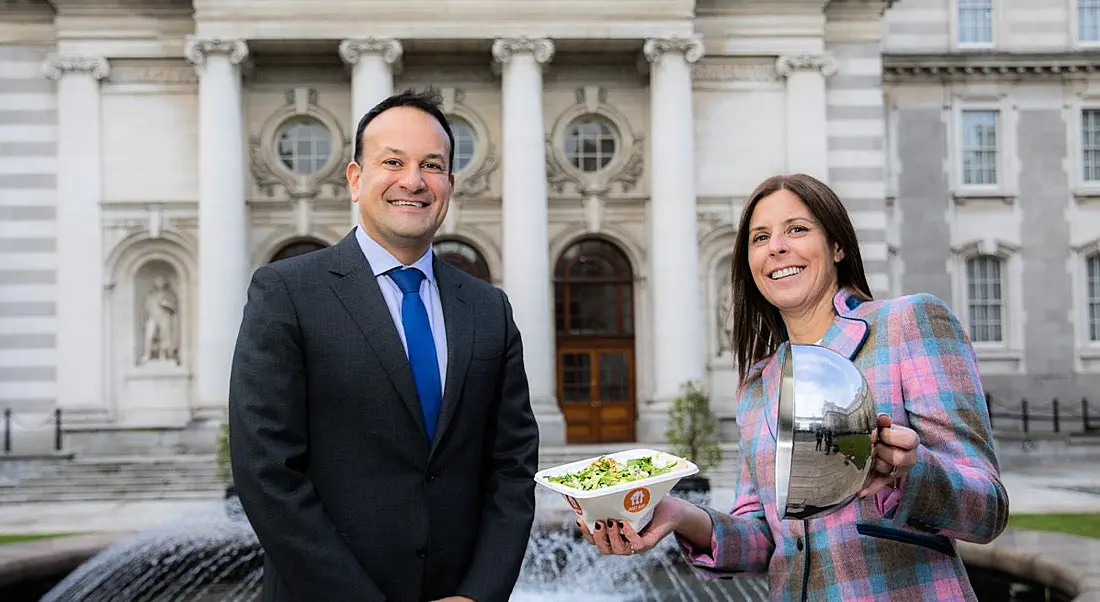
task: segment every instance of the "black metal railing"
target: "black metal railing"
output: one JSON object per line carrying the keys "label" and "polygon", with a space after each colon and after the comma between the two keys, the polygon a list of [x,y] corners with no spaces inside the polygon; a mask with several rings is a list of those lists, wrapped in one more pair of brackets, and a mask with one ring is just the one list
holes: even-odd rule
{"label": "black metal railing", "polygon": [[1017,424],[1024,434],[1031,434],[1038,425],[1051,425],[1053,433],[1079,434],[1100,433],[1100,409],[1092,408],[1086,397],[1076,403],[1063,405],[1057,397],[1038,409],[1025,398],[1013,407],[986,393],[987,409],[995,431],[1006,421]]}
{"label": "black metal railing", "polygon": [[54,440],[53,447],[54,451],[61,451],[63,443],[62,428],[62,410],[59,408],[54,410],[50,418],[45,422],[35,425],[30,425],[22,424],[11,408],[6,408],[3,413],[3,453],[8,454],[13,453],[13,441],[12,430],[13,424],[20,426],[23,430],[30,431],[40,431],[52,421],[53,434]]}

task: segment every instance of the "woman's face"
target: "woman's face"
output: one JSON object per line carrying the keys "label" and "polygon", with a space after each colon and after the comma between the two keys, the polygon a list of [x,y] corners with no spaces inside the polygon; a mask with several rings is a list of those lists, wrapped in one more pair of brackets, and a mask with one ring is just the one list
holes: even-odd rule
{"label": "woman's face", "polygon": [[783,315],[796,315],[805,313],[820,305],[824,297],[831,299],[837,289],[837,275],[836,262],[843,258],[843,252],[828,242],[826,232],[800,198],[789,190],[781,189],[760,200],[756,205],[749,223],[748,262],[755,284],[767,301],[779,309]]}

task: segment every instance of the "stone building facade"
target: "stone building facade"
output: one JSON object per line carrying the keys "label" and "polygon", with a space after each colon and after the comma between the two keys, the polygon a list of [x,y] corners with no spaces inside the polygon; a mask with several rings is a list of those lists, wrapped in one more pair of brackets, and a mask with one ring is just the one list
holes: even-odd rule
{"label": "stone building facade", "polygon": [[699,380],[710,390],[716,412],[732,427],[735,375],[729,344],[728,266],[741,205],[756,184],[773,173],[801,170],[829,181],[850,208],[875,296],[928,290],[950,301],[978,337],[989,389],[1007,395],[1080,395],[1100,367],[1100,274],[1094,158],[1094,57],[1078,31],[1092,35],[1093,5],[965,0],[832,0],[778,3],[761,0],[472,1],[453,11],[454,2],[411,0],[398,4],[334,0],[301,4],[263,0],[0,0],[0,401],[30,429],[61,408],[68,447],[84,453],[141,453],[202,447],[224,414],[231,352],[250,273],[269,261],[335,243],[353,223],[343,175],[358,117],[393,89],[433,86],[440,90],[457,137],[458,190],[436,247],[446,258],[509,292],[522,330],[532,393],[546,445],[662,441],[668,405],[684,381]]}

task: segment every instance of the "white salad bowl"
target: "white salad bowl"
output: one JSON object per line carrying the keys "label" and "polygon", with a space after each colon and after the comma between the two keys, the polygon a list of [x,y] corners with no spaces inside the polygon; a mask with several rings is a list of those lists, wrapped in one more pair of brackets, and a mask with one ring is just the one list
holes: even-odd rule
{"label": "white salad bowl", "polygon": [[[535,476],[535,482],[562,495],[573,509],[586,523],[590,531],[594,530],[597,520],[614,519],[628,522],[636,532],[640,532],[650,521],[655,507],[671,490],[680,479],[696,474],[699,470],[695,464],[683,458],[664,452],[647,449],[632,449],[594,457],[541,470]],[[652,457],[656,466],[674,465],[673,469],[665,473],[633,481],[626,481],[614,485],[588,490],[579,489],[549,480],[549,477],[556,477],[580,471],[598,459],[606,457],[621,463],[648,456]]]}

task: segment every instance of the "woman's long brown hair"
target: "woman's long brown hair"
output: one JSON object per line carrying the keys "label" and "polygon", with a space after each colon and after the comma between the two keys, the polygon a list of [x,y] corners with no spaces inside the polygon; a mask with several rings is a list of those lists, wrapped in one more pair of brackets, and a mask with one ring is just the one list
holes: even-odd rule
{"label": "woman's long brown hair", "polygon": [[845,254],[837,265],[838,284],[840,288],[847,288],[864,300],[873,299],[866,278],[855,231],[847,211],[840,199],[826,184],[806,174],[772,176],[760,184],[750,196],[743,210],[736,238],[732,269],[734,325],[733,343],[741,384],[747,383],[754,375],[751,371],[754,365],[773,354],[782,342],[783,325],[778,309],[769,303],[756,286],[748,262],[749,228],[752,215],[759,201],[779,190],[788,190],[800,198],[823,229],[830,244],[836,243]]}

